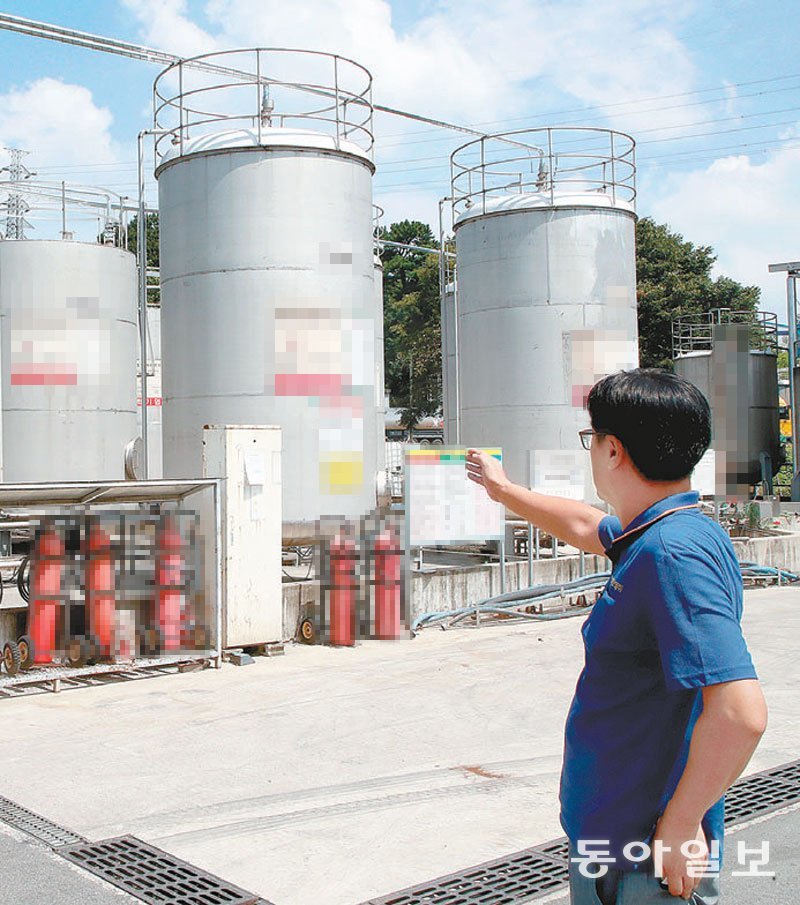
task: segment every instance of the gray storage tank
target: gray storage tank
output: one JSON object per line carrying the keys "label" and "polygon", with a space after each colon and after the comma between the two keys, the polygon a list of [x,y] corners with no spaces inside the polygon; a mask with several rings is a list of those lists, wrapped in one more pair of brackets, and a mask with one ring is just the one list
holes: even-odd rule
{"label": "gray storage tank", "polygon": [[724,496],[747,496],[750,486],[762,481],[762,452],[770,456],[769,468],[774,474],[783,462],[783,452],[780,441],[777,360],[777,315],[767,312],[736,311],[729,309],[715,309],[709,312],[676,318],[672,324],[674,371],[697,386],[708,400],[712,411],[712,444],[716,457],[716,492]]}
{"label": "gray storage tank", "polygon": [[[160,211],[164,475],[171,478],[200,475],[202,428],[207,423],[279,424],[283,431],[284,537],[307,536],[310,523],[326,515],[357,517],[375,507],[379,466],[383,389],[376,385],[380,371],[372,223],[371,78],[363,67],[337,56],[297,51],[257,50],[212,54],[170,67],[156,80],[156,126],[169,130],[156,144]],[[244,72],[235,79],[214,72]]]}
{"label": "gray storage tank", "polygon": [[[456,320],[444,335],[450,344],[457,337],[460,442],[466,445],[503,446],[505,467],[513,481],[539,483],[542,475],[563,460],[565,451],[580,463],[578,430],[589,425],[584,401],[592,384],[604,374],[638,365],[635,263],[635,183],[634,142],[629,136],[602,129],[555,128],[504,133],[471,141],[454,152],[451,159],[453,211],[457,261]],[[583,496],[592,495],[587,466],[582,476]],[[443,361],[448,362],[454,351],[443,347]]]}
{"label": "gray storage tank", "polygon": [[0,324],[2,375],[2,448],[0,480],[9,482],[124,480],[126,447],[139,435],[136,392],[137,316],[137,287],[135,257],[118,247],[75,241],[14,239],[0,242]]}

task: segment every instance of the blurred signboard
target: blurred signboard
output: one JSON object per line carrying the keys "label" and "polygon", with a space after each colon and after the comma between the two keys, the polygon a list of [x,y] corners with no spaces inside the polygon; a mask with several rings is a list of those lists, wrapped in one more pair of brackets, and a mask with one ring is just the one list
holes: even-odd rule
{"label": "blurred signboard", "polygon": [[[409,543],[413,546],[428,544],[478,543],[490,540],[504,541],[505,523],[505,506],[491,500],[484,489],[466,476],[466,448],[438,446],[407,448],[405,460],[405,480],[406,502],[409,524]],[[498,448],[487,448],[482,450],[502,462],[502,451]]]}

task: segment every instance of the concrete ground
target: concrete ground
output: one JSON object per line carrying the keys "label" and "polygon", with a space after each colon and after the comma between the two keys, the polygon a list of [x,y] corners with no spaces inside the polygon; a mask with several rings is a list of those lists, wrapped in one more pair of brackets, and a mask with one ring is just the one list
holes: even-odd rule
{"label": "concrete ground", "polygon": [[[4,730],[0,748],[0,794],[93,840],[131,833],[279,905],[350,905],[563,835],[558,822],[557,790],[564,718],[582,661],[580,617],[555,622],[486,626],[477,629],[427,630],[412,641],[360,643],[355,649],[288,647],[284,658],[259,658],[253,665],[0,701]],[[800,674],[800,590],[785,588],[747,592],[743,625],[770,705],[770,725],[747,773],[800,758],[800,728],[796,720],[796,687]],[[798,813],[763,822],[776,828],[772,845],[773,863],[787,865],[797,846]],[[728,893],[749,883],[768,884],[777,895],[778,881],[731,879]],[[0,837],[5,875],[17,863]],[[26,905],[40,900],[2,896],[3,903]],[[743,898],[725,898],[734,905],[753,901],[757,886]],[[127,901],[104,887],[105,903]]]}
{"label": "concrete ground", "polygon": [[16,832],[0,821],[0,901],[7,905],[137,905],[141,902],[89,873],[71,864],[47,848],[34,842],[25,834]]}

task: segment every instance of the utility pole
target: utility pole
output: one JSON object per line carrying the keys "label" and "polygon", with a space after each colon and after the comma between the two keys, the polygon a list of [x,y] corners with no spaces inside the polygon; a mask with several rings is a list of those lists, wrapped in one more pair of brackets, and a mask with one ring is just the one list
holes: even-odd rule
{"label": "utility pole", "polygon": [[767,267],[770,273],[786,273],[787,283],[787,307],[789,375],[789,397],[792,437],[792,468],[791,499],[794,503],[800,501],[800,462],[798,432],[800,421],[798,390],[798,346],[799,348],[797,297],[796,281],[800,275],[800,261],[771,264]]}
{"label": "utility pole", "polygon": [[[7,215],[5,219],[5,239],[24,239],[25,228],[30,225],[25,219],[25,215],[30,209],[23,195],[18,192],[10,191],[6,200],[0,207],[6,210]],[[9,174],[9,182],[18,183],[36,174],[25,167],[22,162],[22,157],[30,152],[14,148],[6,148],[11,158],[9,165],[0,169],[0,173],[5,172]]]}

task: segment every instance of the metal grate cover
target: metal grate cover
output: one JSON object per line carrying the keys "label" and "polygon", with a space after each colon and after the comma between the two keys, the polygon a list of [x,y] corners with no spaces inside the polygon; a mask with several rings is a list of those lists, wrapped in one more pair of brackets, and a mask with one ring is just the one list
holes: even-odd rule
{"label": "metal grate cover", "polygon": [[[564,886],[568,881],[568,839],[561,837],[533,848],[379,898],[372,899],[362,905],[503,905],[525,902]],[[800,802],[800,760],[738,780],[727,792],[725,798],[725,823],[729,825],[742,822]]]}
{"label": "metal grate cover", "polygon": [[555,858],[562,860],[567,864],[569,857],[569,840],[565,837],[561,837],[550,842],[534,847],[543,853]]}
{"label": "metal grate cover", "polygon": [[509,905],[562,887],[568,881],[568,868],[566,862],[533,849],[528,849],[515,854],[481,864],[475,867],[400,891],[384,897],[373,899],[363,905]]}
{"label": "metal grate cover", "polygon": [[53,847],[85,842],[84,837],[44,818],[6,798],[0,796],[0,820],[9,825],[33,837],[49,846]]}
{"label": "metal grate cover", "polygon": [[58,854],[151,905],[254,905],[263,901],[258,897],[197,868],[130,835],[98,842],[67,846],[58,849]]}
{"label": "metal grate cover", "polygon": [[748,820],[780,809],[800,801],[800,760],[738,780],[725,794],[725,822],[726,826]]}

